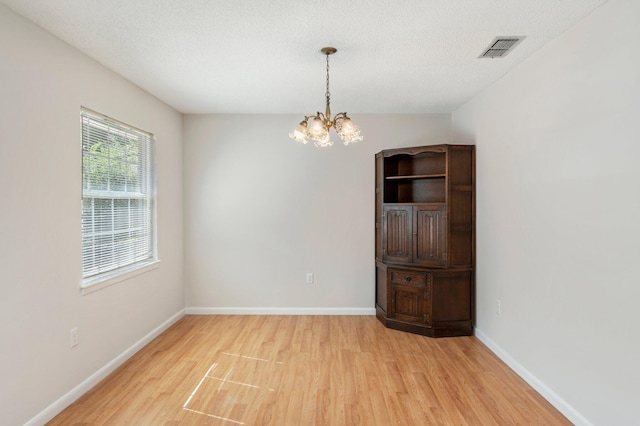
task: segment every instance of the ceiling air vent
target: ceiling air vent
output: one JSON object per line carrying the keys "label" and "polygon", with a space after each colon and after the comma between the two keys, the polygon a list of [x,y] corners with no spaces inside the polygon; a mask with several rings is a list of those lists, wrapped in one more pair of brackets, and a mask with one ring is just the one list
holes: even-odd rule
{"label": "ceiling air vent", "polygon": [[524,36],[510,36],[508,37],[504,36],[495,38],[490,44],[488,48],[478,57],[481,58],[492,58],[503,57],[507,55],[511,50],[525,38]]}

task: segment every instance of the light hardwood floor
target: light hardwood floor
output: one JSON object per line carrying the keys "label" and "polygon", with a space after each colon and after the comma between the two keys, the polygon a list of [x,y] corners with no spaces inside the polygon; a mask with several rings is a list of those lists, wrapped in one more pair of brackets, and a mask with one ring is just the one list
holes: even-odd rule
{"label": "light hardwood floor", "polygon": [[386,329],[372,316],[186,316],[135,355],[116,371],[51,421],[51,425],[315,425],[561,425],[572,424],[474,337],[432,338]]}

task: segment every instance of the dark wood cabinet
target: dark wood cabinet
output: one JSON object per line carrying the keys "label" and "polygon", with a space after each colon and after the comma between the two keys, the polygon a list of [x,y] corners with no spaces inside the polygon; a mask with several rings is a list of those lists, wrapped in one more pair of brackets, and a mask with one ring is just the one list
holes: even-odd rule
{"label": "dark wood cabinet", "polygon": [[435,145],[429,146],[388,150],[376,154],[376,204],[375,208],[376,268],[376,316],[388,327],[436,337],[444,336],[471,335],[473,331],[475,288],[474,284],[475,152],[473,145]]}

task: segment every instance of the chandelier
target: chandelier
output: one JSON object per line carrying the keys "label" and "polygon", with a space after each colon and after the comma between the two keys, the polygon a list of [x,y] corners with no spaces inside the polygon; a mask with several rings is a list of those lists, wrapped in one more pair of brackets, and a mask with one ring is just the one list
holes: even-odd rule
{"label": "chandelier", "polygon": [[332,120],[330,111],[329,68],[329,56],[337,52],[337,49],[330,47],[324,47],[319,51],[326,56],[326,109],[324,114],[318,111],[315,116],[305,116],[304,119],[289,136],[296,141],[305,144],[311,139],[316,147],[326,147],[334,145],[329,136],[329,129],[333,127],[345,145],[363,140],[358,127],[351,121],[346,112],[337,113]]}

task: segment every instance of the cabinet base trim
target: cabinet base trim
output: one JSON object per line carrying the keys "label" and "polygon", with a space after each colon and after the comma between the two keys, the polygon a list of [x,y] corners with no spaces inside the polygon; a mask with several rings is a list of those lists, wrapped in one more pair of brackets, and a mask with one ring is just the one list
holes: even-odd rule
{"label": "cabinet base trim", "polygon": [[445,337],[470,336],[474,334],[474,331],[470,321],[466,321],[462,324],[445,326],[434,326],[418,325],[401,321],[386,317],[386,313],[378,306],[376,308],[376,316],[379,321],[388,328],[422,335],[430,337]]}

